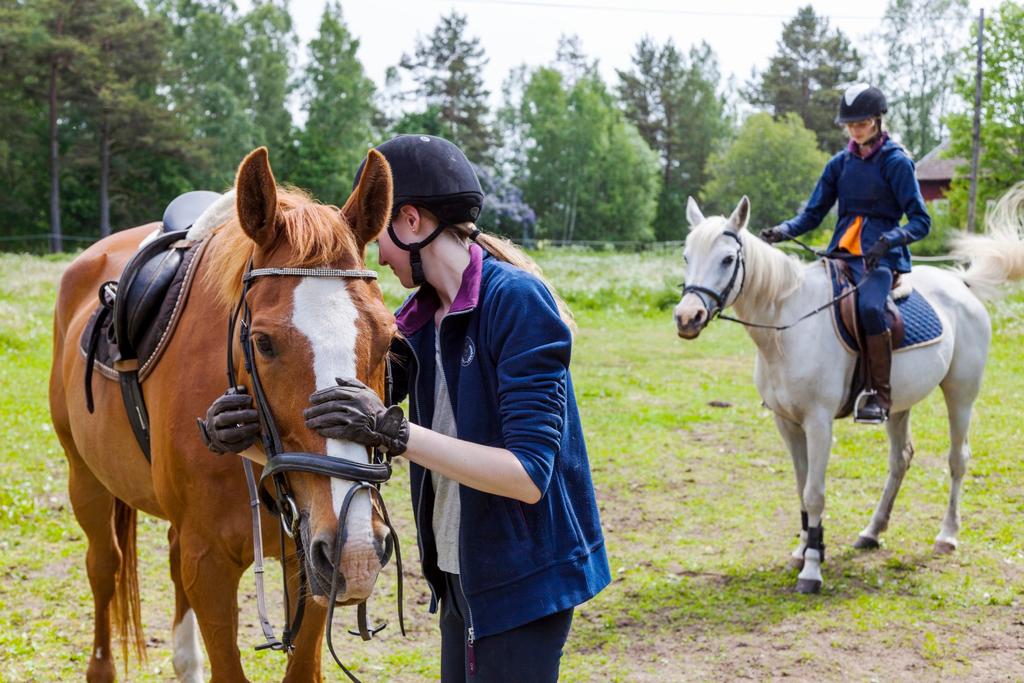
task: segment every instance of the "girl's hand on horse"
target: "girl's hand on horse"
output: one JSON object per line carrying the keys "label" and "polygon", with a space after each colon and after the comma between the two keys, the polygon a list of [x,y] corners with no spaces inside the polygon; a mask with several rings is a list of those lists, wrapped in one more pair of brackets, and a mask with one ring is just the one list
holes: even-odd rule
{"label": "girl's hand on horse", "polygon": [[386,407],[375,392],[358,380],[336,378],[337,386],[321,389],[310,396],[310,407],[303,412],[307,427],[325,437],[352,441],[366,446],[383,448],[391,455],[400,455],[405,452],[409,439],[409,424],[399,406]]}
{"label": "girl's hand on horse", "polygon": [[876,243],[872,246],[864,256],[865,264],[865,268],[869,271],[874,270],[878,265],[880,261],[889,251],[891,246],[888,240],[884,237],[880,237]]}
{"label": "girl's hand on horse", "polygon": [[197,420],[203,440],[211,451],[219,454],[229,452],[237,453],[245,450],[257,442],[260,431],[258,413],[253,407],[252,397],[237,389],[230,389],[212,403],[207,412],[206,420]]}
{"label": "girl's hand on horse", "polygon": [[767,243],[772,244],[790,239],[792,238],[786,233],[784,225],[780,224],[761,231],[760,238]]}

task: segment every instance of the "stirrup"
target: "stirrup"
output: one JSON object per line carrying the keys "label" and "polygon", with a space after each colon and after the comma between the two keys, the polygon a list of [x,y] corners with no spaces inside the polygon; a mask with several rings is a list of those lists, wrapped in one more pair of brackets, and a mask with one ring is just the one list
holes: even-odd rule
{"label": "stirrup", "polygon": [[871,397],[877,396],[877,392],[872,389],[866,389],[860,392],[860,393],[855,401],[853,414],[855,423],[878,425],[885,423],[888,418],[888,412],[879,406],[882,416],[881,418],[873,417],[865,417],[862,412]]}

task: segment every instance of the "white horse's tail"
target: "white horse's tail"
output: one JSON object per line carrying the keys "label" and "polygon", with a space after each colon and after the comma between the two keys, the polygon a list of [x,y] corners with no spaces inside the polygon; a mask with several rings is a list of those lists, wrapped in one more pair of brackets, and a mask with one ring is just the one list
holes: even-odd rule
{"label": "white horse's tail", "polygon": [[961,234],[952,241],[952,254],[968,262],[968,267],[952,269],[982,301],[998,298],[1006,294],[1005,284],[1024,278],[1024,181],[1015,185],[999,199],[987,219],[987,232],[981,235]]}

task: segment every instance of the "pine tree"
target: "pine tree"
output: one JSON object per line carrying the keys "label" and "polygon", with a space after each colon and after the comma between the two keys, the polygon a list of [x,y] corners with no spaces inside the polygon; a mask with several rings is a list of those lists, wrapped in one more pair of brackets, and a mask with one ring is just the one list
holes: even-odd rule
{"label": "pine tree", "polygon": [[837,151],[845,142],[844,134],[834,122],[841,93],[846,86],[857,81],[861,68],[861,57],[840,30],[831,31],[827,18],[817,16],[810,4],[798,11],[796,17],[784,26],[777,53],[771,60],[768,69],[748,85],[748,98],[752,104],[766,107],[777,118],[789,113],[796,113],[807,128],[815,133],[819,148],[825,151]]}
{"label": "pine tree", "polygon": [[[414,93],[418,101],[425,102],[428,111],[435,108],[443,136],[460,146],[471,160],[478,163],[490,163],[493,158],[494,146],[493,133],[487,120],[489,113],[488,99],[490,92],[484,88],[482,71],[487,62],[479,38],[466,38],[467,17],[454,12],[442,18],[432,34],[425,40],[418,40],[413,55],[403,55],[399,66],[410,74],[416,85]],[[423,132],[412,130],[396,130],[396,132]]]}
{"label": "pine tree", "polygon": [[706,181],[706,160],[729,132],[729,123],[725,113],[725,100],[717,92],[720,79],[716,57],[706,43],[691,48],[688,55],[681,54],[670,40],[661,49],[646,37],[637,44],[632,60],[633,69],[619,72],[618,92],[627,116],[647,143],[661,157],[662,185],[655,222],[655,237],[660,240],[679,239],[685,227],[685,203],[688,196],[697,196]]}
{"label": "pine tree", "polygon": [[0,170],[5,182],[5,201],[0,203],[0,234],[9,237],[19,234],[47,232],[49,228],[47,204],[40,200],[51,189],[47,163],[49,144],[48,121],[50,68],[49,63],[51,37],[43,7],[6,0],[0,5],[0,89]]}
{"label": "pine tree", "polygon": [[244,36],[245,54],[244,59],[245,71],[249,74],[250,103],[257,144],[267,146],[274,158],[275,175],[282,180],[289,180],[293,173],[294,159],[292,142],[294,138],[292,118],[288,105],[288,100],[295,86],[291,79],[293,55],[298,43],[286,0],[258,0],[241,20]]}
{"label": "pine tree", "polygon": [[299,136],[298,161],[294,180],[296,184],[309,190],[323,202],[341,203],[347,197],[357,167],[374,141],[375,133],[373,122],[376,113],[373,105],[374,85],[366,76],[357,55],[359,42],[348,30],[343,20],[340,2],[328,2],[322,15],[318,35],[309,45],[309,62],[303,75],[302,90],[307,118],[305,126]]}
{"label": "pine tree", "polygon": [[259,143],[260,131],[253,119],[250,78],[245,69],[246,48],[244,27],[233,2],[219,2],[215,0],[157,0],[156,7],[170,22],[172,34],[170,45],[172,76],[168,81],[171,103],[192,136],[192,146],[203,156],[192,170],[192,183],[195,188],[219,190],[232,186],[238,162]]}
{"label": "pine tree", "polygon": [[80,40],[88,47],[88,58],[82,58],[78,69],[76,113],[86,125],[77,134],[68,155],[77,168],[94,168],[97,179],[99,233],[102,237],[111,233],[112,194],[120,205],[116,218],[123,223],[152,218],[160,208],[152,205],[155,197],[164,197],[187,187],[181,171],[169,173],[166,165],[155,173],[151,162],[158,157],[187,160],[190,154],[185,130],[180,128],[159,93],[167,44],[166,24],[158,17],[145,14],[134,0],[103,0],[90,4]]}

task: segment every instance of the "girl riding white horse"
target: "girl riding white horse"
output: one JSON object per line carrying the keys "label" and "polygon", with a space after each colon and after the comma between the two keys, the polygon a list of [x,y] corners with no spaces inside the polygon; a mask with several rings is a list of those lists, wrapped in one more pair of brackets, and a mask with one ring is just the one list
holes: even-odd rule
{"label": "girl riding white horse", "polygon": [[[792,560],[802,568],[796,587],[801,592],[819,592],[822,581],[820,566],[824,558],[824,535],[821,523],[825,502],[825,475],[832,442],[832,423],[845,401],[857,358],[840,343],[829,312],[820,312],[781,332],[770,328],[785,326],[818,307],[826,308],[833,296],[830,276],[820,262],[805,264],[765,243],[748,231],[749,201],[744,196],[731,216],[705,218],[691,197],[686,211],[692,229],[686,243],[687,289],[673,313],[680,338],[694,339],[715,316],[731,305],[742,320],[769,328],[747,328],[757,348],[755,383],[793,458],[804,529]],[[1024,277],[1024,182],[1005,195],[990,214],[988,234],[957,239],[953,253],[970,262],[968,269],[916,267],[903,279],[929,301],[943,324],[943,336],[935,343],[896,353],[892,368],[892,410],[886,426],[890,442],[889,477],[873,517],[854,546],[861,548],[877,548],[879,535],[887,528],[892,506],[913,454],[909,428],[910,409],[938,386],[942,388],[949,416],[951,490],[948,508],[934,545],[937,552],[952,552],[957,546],[961,485],[970,453],[967,436],[973,402],[979,391],[991,336],[991,322],[982,301],[1001,295],[1004,283]],[[809,539],[807,529],[817,530]]]}

